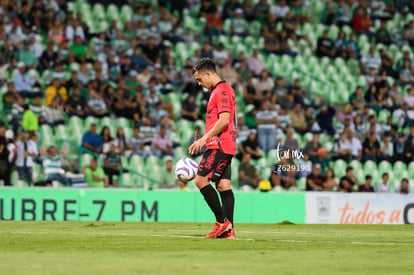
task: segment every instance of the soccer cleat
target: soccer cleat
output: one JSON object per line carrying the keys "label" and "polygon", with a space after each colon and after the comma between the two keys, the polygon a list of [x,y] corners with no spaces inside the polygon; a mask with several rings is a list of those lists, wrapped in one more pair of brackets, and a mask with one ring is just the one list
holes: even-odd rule
{"label": "soccer cleat", "polygon": [[211,232],[206,235],[206,238],[215,238],[215,235],[220,226],[220,223],[216,221],[213,228]]}
{"label": "soccer cleat", "polygon": [[233,228],[229,231],[227,231],[220,236],[219,238],[231,239],[235,239],[235,235],[234,228]]}
{"label": "soccer cleat", "polygon": [[216,222],[214,226],[212,231],[208,234],[207,233],[206,238],[215,238],[219,237],[224,233],[231,230],[232,229],[232,225],[231,222],[226,219],[224,223],[222,223]]}

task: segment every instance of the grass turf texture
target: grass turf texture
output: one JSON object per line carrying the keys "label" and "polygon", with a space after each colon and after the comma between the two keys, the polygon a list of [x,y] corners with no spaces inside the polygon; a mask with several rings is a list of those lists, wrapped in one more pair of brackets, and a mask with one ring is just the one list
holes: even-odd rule
{"label": "grass turf texture", "polygon": [[399,274],[414,274],[414,228],[409,225],[300,225],[281,224],[277,225],[238,224],[236,228],[236,240],[217,239],[205,239],[204,235],[211,229],[212,224],[186,223],[126,223],[46,222],[9,222],[1,221],[0,226],[0,274],[223,274]]}

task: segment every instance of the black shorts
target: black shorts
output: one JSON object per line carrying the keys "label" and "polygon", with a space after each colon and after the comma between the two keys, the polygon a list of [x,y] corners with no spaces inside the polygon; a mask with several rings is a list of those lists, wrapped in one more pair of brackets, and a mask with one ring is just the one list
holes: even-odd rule
{"label": "black shorts", "polygon": [[201,162],[200,162],[197,175],[205,177],[212,181],[217,181],[221,179],[226,179],[231,180],[231,162],[233,155],[223,153],[223,152],[218,149],[208,149],[203,155]]}

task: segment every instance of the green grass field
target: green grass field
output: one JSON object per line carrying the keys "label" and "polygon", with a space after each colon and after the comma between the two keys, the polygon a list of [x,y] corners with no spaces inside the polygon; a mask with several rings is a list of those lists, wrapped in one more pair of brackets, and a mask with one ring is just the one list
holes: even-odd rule
{"label": "green grass field", "polygon": [[360,225],[265,225],[239,224],[236,228],[237,240],[217,239],[205,239],[204,235],[211,229],[212,224],[184,223],[129,223],[45,222],[1,222],[0,223],[0,274],[340,274],[414,274],[414,226]]}

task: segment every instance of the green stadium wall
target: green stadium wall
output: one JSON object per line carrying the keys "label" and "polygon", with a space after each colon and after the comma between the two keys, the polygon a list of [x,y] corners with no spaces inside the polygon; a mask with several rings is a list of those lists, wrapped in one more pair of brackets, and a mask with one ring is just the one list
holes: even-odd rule
{"label": "green stadium wall", "polygon": [[[64,221],[68,220],[77,221],[148,221],[171,222],[212,222],[214,217],[199,192],[161,191],[149,191],[125,189],[98,190],[92,189],[76,189],[0,188],[0,220],[9,220]],[[235,219],[238,223],[277,223],[287,220],[294,223],[305,223],[305,208],[306,204],[305,193],[253,193],[235,192],[235,198],[236,202]]]}

